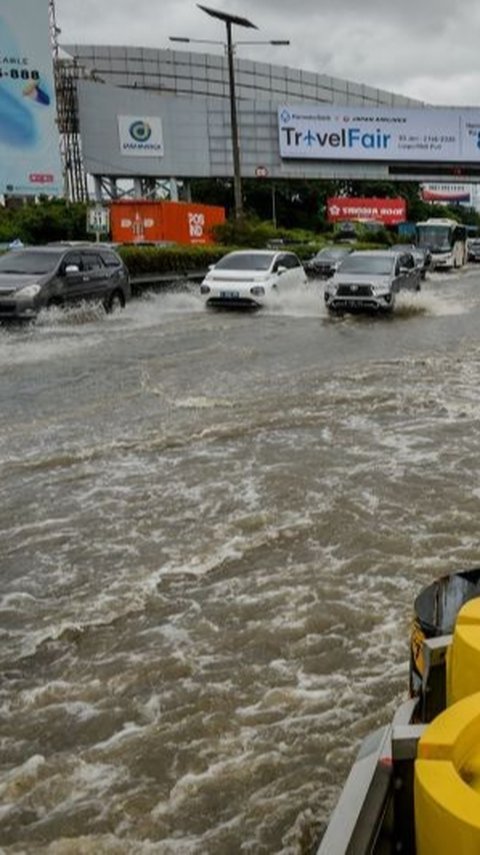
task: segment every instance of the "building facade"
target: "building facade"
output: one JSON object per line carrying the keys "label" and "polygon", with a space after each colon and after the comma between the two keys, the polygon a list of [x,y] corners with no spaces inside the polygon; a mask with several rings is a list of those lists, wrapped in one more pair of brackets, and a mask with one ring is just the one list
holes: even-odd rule
{"label": "building facade", "polygon": [[[94,179],[97,197],[105,192],[115,196],[120,183],[131,182],[134,195],[154,194],[156,183],[168,184],[174,199],[180,184],[188,188],[189,178],[232,177],[233,167],[227,57],[219,55],[178,50],[95,45],[63,45],[60,73],[75,79],[76,91],[72,129],[79,134],[84,169]],[[242,176],[278,179],[334,178],[385,179],[390,177],[387,164],[366,162],[342,163],[332,160],[313,161],[282,158],[279,147],[278,110],[281,105],[332,105],[350,107],[419,108],[423,103],[390,92],[322,74],[242,59],[235,56],[235,88],[238,118]]]}

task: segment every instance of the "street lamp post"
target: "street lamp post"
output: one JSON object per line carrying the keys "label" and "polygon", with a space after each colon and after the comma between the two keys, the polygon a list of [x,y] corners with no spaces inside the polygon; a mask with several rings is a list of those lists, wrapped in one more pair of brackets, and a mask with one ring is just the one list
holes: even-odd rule
{"label": "street lamp post", "polygon": [[226,45],[227,49],[228,72],[229,80],[229,93],[233,165],[234,185],[234,201],[235,217],[237,221],[243,219],[243,209],[240,152],[237,115],[235,88],[234,65],[233,57],[234,49],[232,39],[232,25],[242,26],[248,28],[258,29],[257,27],[247,19],[232,15],[197,4],[200,9],[209,15],[223,21],[226,26],[227,41]]}
{"label": "street lamp post", "polygon": [[[257,27],[247,19],[197,4],[198,8],[210,15],[224,22],[226,26],[226,49],[228,65],[229,97],[230,110],[234,187],[234,199],[235,219],[240,221],[243,217],[243,208],[240,151],[236,101],[234,65],[234,52],[235,46],[232,39],[232,26],[234,25],[257,29]],[[236,44],[258,44],[289,45],[289,40],[273,40],[268,42],[240,42]],[[170,41],[185,42],[207,42],[210,40],[194,39],[179,37],[170,37]]]}
{"label": "street lamp post", "polygon": [[243,218],[243,206],[240,155],[235,88],[232,35],[231,30],[231,23],[228,19],[226,23],[227,37],[227,52],[229,75],[229,94],[232,144],[234,182],[234,192],[235,218],[237,221]]}

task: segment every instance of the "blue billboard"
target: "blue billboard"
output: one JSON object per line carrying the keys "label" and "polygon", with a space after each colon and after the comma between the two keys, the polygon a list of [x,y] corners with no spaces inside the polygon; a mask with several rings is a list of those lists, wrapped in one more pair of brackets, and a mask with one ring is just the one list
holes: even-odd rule
{"label": "blue billboard", "polygon": [[62,193],[62,175],[53,72],[53,62],[50,41],[48,0],[0,0],[0,194],[17,195],[58,195]]}
{"label": "blue billboard", "polygon": [[278,111],[280,153],[282,158],[372,161],[394,161],[455,162],[478,163],[480,159],[480,112],[479,108],[430,107],[410,108],[370,107],[358,106],[350,107],[325,103],[321,105],[309,104],[297,107],[279,106]]}

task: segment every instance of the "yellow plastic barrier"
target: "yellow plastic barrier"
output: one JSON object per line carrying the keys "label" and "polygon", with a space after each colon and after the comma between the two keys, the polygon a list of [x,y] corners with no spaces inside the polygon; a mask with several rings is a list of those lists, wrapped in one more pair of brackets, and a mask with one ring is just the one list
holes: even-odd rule
{"label": "yellow plastic barrier", "polygon": [[480,691],[450,706],[426,728],[419,742],[415,765],[414,788],[414,800],[417,855],[479,855],[480,851]]}
{"label": "yellow plastic barrier", "polygon": [[473,693],[480,691],[480,596],[467,602],[459,611],[456,620],[452,643],[447,652],[447,705],[451,705]]}

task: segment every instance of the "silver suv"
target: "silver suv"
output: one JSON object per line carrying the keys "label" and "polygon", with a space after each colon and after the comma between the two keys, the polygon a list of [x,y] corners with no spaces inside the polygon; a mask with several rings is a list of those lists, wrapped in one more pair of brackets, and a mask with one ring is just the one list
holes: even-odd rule
{"label": "silver suv", "polygon": [[408,252],[393,252],[389,250],[376,250],[374,251],[357,251],[348,255],[325,286],[324,297],[327,309],[333,313],[372,310],[389,312],[393,310],[397,293],[401,290],[419,291],[421,287],[421,274],[412,254]]}
{"label": "silver suv", "polygon": [[50,245],[45,247],[31,247],[12,250],[0,257],[0,320],[33,320],[41,309],[53,306],[66,306],[83,301],[95,301],[103,303],[106,311],[110,311],[116,307],[124,307],[131,294],[128,271],[119,255],[113,250],[96,244],[71,247]]}

